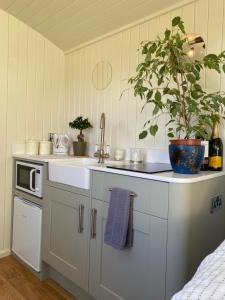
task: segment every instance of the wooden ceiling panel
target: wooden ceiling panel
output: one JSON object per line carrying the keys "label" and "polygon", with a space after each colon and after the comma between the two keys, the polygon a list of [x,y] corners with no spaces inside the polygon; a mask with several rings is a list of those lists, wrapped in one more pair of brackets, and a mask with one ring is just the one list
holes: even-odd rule
{"label": "wooden ceiling panel", "polygon": [[[51,16],[44,22],[38,25],[37,28],[40,32],[47,32],[52,31],[53,28],[63,28],[64,24],[68,22],[68,20],[73,19],[73,26],[76,26],[78,21],[77,16],[82,15],[82,18],[86,18],[85,13],[82,12],[95,5],[99,0],[95,1],[91,0],[86,0],[82,1],[78,0],[74,0],[71,5],[66,6],[66,7],[55,14]],[[71,26],[66,29],[71,30]],[[64,29],[59,30],[63,30],[63,34],[64,33]]]}
{"label": "wooden ceiling panel", "polygon": [[7,12],[11,14],[16,16],[19,15],[20,12],[25,8],[31,4],[33,0],[20,0],[18,1],[19,0],[15,1],[7,8]]}
{"label": "wooden ceiling panel", "polygon": [[[121,4],[121,0],[116,6],[104,9],[95,14],[91,15],[90,19],[83,20],[83,22],[79,24],[74,28],[69,31],[65,32],[61,41],[61,37],[57,35],[57,31],[50,34],[56,40],[59,45],[67,45],[66,48],[71,48],[73,37],[76,33],[76,39],[79,39],[79,43],[83,43],[93,37],[91,35],[98,36],[105,34],[105,28],[107,27],[109,32],[119,28],[120,27],[130,23],[133,21],[133,16],[134,14],[138,15],[141,14],[143,18],[143,10],[148,12],[151,6],[152,1],[148,0],[148,4],[145,0],[137,2],[136,0],[127,0],[122,3]],[[126,14],[126,19],[122,24],[120,20],[123,20]],[[128,1],[130,6],[127,11]],[[98,21],[101,17],[101,23]],[[92,26],[90,27],[90,23]],[[149,13],[146,14],[149,15]]]}
{"label": "wooden ceiling panel", "polygon": [[15,2],[17,1],[15,0],[0,0],[0,8],[4,10],[7,10],[9,7],[10,6]]}
{"label": "wooden ceiling panel", "polygon": [[[51,1],[41,0],[42,1],[44,1],[45,5],[40,8],[39,10],[34,10],[34,13],[30,12],[26,15],[26,19],[23,20],[31,25],[29,26],[36,28],[41,24],[47,21],[53,16],[54,16],[66,7],[69,6],[74,3],[74,0],[53,0]],[[39,3],[40,1],[40,0],[39,0],[34,1]]]}
{"label": "wooden ceiling panel", "polygon": [[[87,6],[73,14],[72,17],[65,19],[65,21],[58,24],[52,27],[47,33],[48,36],[52,38],[58,42],[59,41],[65,40],[69,38],[73,39],[73,35],[85,35],[86,30],[89,30],[97,25],[98,23],[101,27],[100,21],[104,20],[105,18],[109,18],[112,13],[112,6],[109,8],[108,4],[104,1],[95,1],[95,3],[92,2],[91,6]],[[121,6],[121,0],[114,0],[113,7],[114,9],[118,10],[118,6],[122,7]],[[58,33],[60,29],[64,29],[64,35],[59,37]],[[76,26],[74,26],[74,18],[76,18]],[[70,27],[69,31],[65,30]],[[134,0],[129,0],[132,1]]]}
{"label": "wooden ceiling panel", "polygon": [[174,4],[180,0],[0,0],[0,8],[15,16],[39,32],[63,50],[68,50],[81,44],[124,26],[129,24]]}

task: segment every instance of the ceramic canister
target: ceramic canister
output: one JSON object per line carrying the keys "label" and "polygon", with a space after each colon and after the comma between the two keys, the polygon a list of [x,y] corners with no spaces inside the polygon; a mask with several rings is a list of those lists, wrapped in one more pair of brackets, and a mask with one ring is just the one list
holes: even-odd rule
{"label": "ceramic canister", "polygon": [[39,148],[39,154],[42,155],[50,155],[52,150],[52,142],[48,141],[40,141]]}
{"label": "ceramic canister", "polygon": [[25,154],[30,155],[36,155],[38,154],[38,150],[39,142],[34,140],[28,140],[27,142],[26,140],[25,150]]}

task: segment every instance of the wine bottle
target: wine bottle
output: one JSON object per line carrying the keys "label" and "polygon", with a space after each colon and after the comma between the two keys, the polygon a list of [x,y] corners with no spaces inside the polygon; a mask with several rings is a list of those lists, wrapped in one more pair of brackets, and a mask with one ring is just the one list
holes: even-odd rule
{"label": "wine bottle", "polygon": [[218,122],[214,123],[212,133],[211,138],[209,142],[209,170],[216,171],[221,171],[223,167],[223,144],[221,139],[219,136],[219,135]]}

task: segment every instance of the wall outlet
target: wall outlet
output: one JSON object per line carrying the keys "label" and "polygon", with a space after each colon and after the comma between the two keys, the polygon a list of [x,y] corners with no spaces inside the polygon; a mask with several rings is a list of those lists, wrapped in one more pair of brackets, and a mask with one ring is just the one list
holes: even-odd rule
{"label": "wall outlet", "polygon": [[211,198],[211,213],[215,213],[217,211],[222,208],[222,201],[223,203],[222,195],[218,195]]}

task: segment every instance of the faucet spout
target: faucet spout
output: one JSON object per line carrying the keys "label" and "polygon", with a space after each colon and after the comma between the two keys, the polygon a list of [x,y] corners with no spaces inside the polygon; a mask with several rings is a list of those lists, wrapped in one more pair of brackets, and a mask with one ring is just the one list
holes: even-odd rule
{"label": "faucet spout", "polygon": [[102,113],[101,116],[100,125],[100,129],[105,129],[105,113]]}
{"label": "faucet spout", "polygon": [[105,155],[104,150],[104,146],[105,130],[105,113],[102,113],[101,116],[100,124],[101,134],[100,146],[99,153],[99,158],[98,163],[104,163],[104,157]]}

